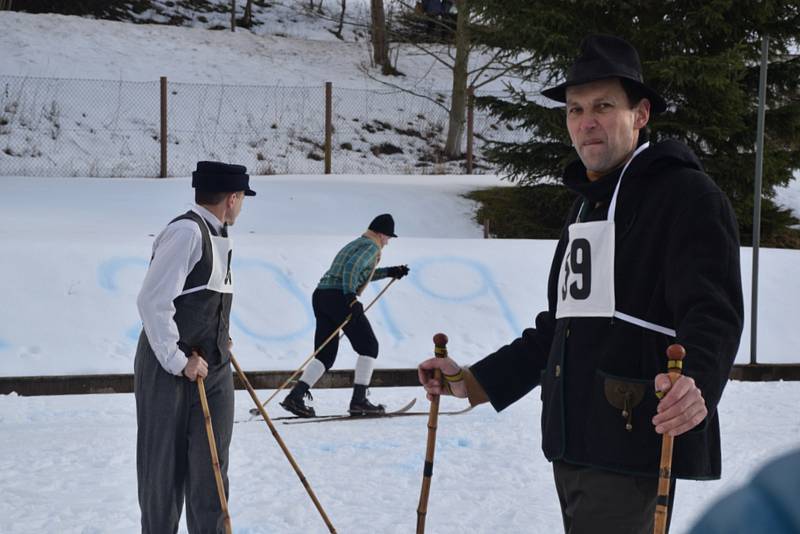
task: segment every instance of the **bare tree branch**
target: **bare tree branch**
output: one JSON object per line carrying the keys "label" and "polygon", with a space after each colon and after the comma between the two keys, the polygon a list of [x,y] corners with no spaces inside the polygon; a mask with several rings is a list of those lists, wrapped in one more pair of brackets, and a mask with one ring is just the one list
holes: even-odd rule
{"label": "bare tree branch", "polygon": [[[511,71],[521,66],[532,58],[528,57],[498,69],[492,67],[492,63],[486,63],[481,67],[470,72],[470,74],[477,72],[479,73],[473,78],[472,88],[477,88],[481,87],[508,74]],[[477,80],[486,72],[491,70],[496,70],[497,72],[478,83]]]}
{"label": "bare tree branch", "polygon": [[369,71],[370,70],[362,65],[359,68],[368,78],[398,90],[427,100],[442,108],[444,110],[449,113],[450,109],[436,99],[430,96],[396,84],[389,81],[378,79]]}

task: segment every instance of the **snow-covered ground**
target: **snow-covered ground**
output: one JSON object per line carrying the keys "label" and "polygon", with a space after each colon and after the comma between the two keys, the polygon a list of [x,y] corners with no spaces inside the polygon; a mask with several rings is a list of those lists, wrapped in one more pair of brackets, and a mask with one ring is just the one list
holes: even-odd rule
{"label": "snow-covered ground", "polygon": [[[382,265],[410,264],[412,275],[393,285],[371,313],[383,346],[379,364],[385,367],[413,367],[419,355],[429,352],[432,334],[441,329],[451,337],[451,353],[475,360],[517,335],[545,305],[545,283],[555,242],[532,240],[486,240],[471,218],[475,205],[459,195],[476,187],[500,184],[493,176],[344,176],[277,176],[252,178],[259,196],[249,199],[235,228],[237,289],[231,330],[243,365],[249,369],[294,369],[311,351],[313,320],[309,297],[339,247],[361,233],[376,214],[390,211],[396,219],[398,236],[384,251]],[[170,219],[188,208],[192,197],[188,179],[63,179],[5,177],[0,180],[0,210],[7,222],[0,229],[7,261],[0,263],[0,278],[10,282],[4,290],[9,305],[0,308],[0,376],[130,372],[140,324],[134,302],[147,266],[153,238]],[[800,286],[786,283],[787,273],[800,271],[800,252],[765,248],[760,256],[759,362],[799,362],[800,331],[794,325]],[[750,307],[750,248],[743,248],[742,261],[746,309]],[[749,318],[737,361],[749,362]],[[377,281],[364,293],[365,302],[377,294],[386,281]]]}
{"label": "snow-covered ground", "polygon": [[[378,366],[410,368],[431,353],[433,333],[447,332],[451,356],[469,363],[514,338],[544,305],[546,273],[555,243],[548,241],[484,240],[470,217],[474,206],[458,193],[498,182],[494,177],[275,176],[252,178],[258,196],[248,199],[234,229],[236,292],[232,333],[239,361],[246,370],[296,368],[313,349],[310,294],[338,248],[361,231],[376,213],[393,212],[399,237],[385,249],[382,264],[410,263],[412,274],[394,285],[370,315],[382,348]],[[190,203],[188,178],[134,180],[2,178],[0,184],[1,235],[6,261],[0,263],[6,305],[0,308],[0,375],[131,372],[135,336],[140,328],[134,300],[146,268],[153,235]],[[135,483],[135,421],[132,395],[21,398],[13,395],[0,397],[0,532],[136,533],[138,513]],[[430,533],[557,533],[561,524],[549,466],[539,451],[539,402],[537,390],[501,415],[484,405],[465,415],[441,418],[428,522]],[[413,532],[424,455],[425,417],[387,420],[280,426],[281,433],[340,533]],[[721,402],[724,476],[720,482],[680,482],[676,501],[675,532],[682,533],[713,499],[741,482],[766,459],[800,445],[800,383],[731,383]],[[236,424],[231,455],[231,509],[236,533],[325,532],[325,527],[262,421]],[[762,252],[760,360],[796,362],[800,336],[792,323],[800,289],[785,282],[788,273],[799,272],[800,252],[768,249]],[[374,399],[395,406],[415,397],[422,411],[429,406],[418,389],[373,389]],[[343,411],[350,391],[318,390],[316,407],[323,414]],[[343,342],[336,368],[352,368],[355,354]],[[237,419],[246,419],[251,400],[243,392],[237,393]],[[748,336],[744,336],[738,361],[747,361]],[[750,255],[743,249],[743,274],[748,281]],[[444,409],[461,406],[457,400],[445,399]],[[270,405],[272,416],[284,415],[278,405]],[[365,301],[385,283],[375,282]]]}
{"label": "snow-covered ground", "polygon": [[[66,534],[131,534],[139,531],[135,465],[135,406],[132,394],[58,397],[0,397],[0,490],[0,533],[56,532]],[[561,531],[560,514],[550,466],[540,451],[540,404],[537,390],[499,415],[485,404],[464,415],[439,418],[435,464],[427,517],[427,531],[438,534],[553,534]],[[425,452],[426,417],[411,417],[377,421],[353,421],[276,426],[338,531],[343,534],[414,533]],[[800,445],[800,424],[797,417],[800,383],[752,383],[730,382],[720,404],[723,446],[723,478],[719,481],[677,483],[673,533],[683,534],[710,502],[744,482],[764,461]],[[324,533],[328,530],[262,420],[235,424],[230,456],[230,507],[235,534],[267,534]],[[372,389],[372,398],[395,406],[417,397],[417,408],[427,410],[428,404],[418,389]],[[327,414],[345,409],[350,390],[316,390],[316,408]],[[236,419],[246,421],[252,404],[245,391],[236,393]],[[441,408],[460,408],[463,403],[445,398]],[[271,416],[284,415],[280,407],[269,404]]]}

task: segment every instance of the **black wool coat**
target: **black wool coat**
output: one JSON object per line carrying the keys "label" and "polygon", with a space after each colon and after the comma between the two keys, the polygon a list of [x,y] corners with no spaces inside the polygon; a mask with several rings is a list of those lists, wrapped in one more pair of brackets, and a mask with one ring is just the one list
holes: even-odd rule
{"label": "black wool coat", "polygon": [[583,202],[588,206],[584,221],[604,220],[621,169],[591,183],[580,160],[566,168],[564,184],[578,194],[556,248],[549,276],[548,309],[537,316],[534,327],[526,329],[519,338],[469,367],[498,412],[541,384],[542,412],[542,448],[547,458],[628,473],[658,476],[661,440],[651,421],[657,406],[653,382],[655,376],[666,371],[666,347],[679,342],[687,349],[683,370],[701,389],[709,414],[699,426],[675,439],[672,474],[678,478],[719,479],[721,468],[720,437],[717,407],[737,352],[743,325],[743,309],[737,223],[728,198],[703,171],[700,162],[686,145],[672,140],[652,145],[634,158],[624,175],[618,195],[615,220],[615,310],[677,331],[675,338],[614,318],[555,318],[559,274],[567,242],[567,226],[575,221]]}

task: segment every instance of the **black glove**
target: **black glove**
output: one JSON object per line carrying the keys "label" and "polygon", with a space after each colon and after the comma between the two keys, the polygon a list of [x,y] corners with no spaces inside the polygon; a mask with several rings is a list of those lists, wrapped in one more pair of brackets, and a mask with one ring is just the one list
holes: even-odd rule
{"label": "black glove", "polygon": [[362,316],[364,315],[364,311],[363,306],[360,301],[355,301],[350,307],[350,311],[351,317],[349,321],[354,322]]}
{"label": "black glove", "polygon": [[346,306],[346,314],[351,314],[351,321],[355,321],[358,317],[364,314],[363,305],[357,299],[356,295],[353,293],[349,293],[344,296]]}
{"label": "black glove", "polygon": [[410,269],[407,265],[401,265],[397,266],[387,267],[387,272],[388,276],[395,279],[399,279],[405,276],[409,273]]}

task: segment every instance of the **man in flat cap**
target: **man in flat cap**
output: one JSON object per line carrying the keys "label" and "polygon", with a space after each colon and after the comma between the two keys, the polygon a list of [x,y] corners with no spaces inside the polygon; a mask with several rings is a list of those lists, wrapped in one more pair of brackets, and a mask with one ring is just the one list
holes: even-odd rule
{"label": "man in flat cap", "polygon": [[187,212],[173,219],[155,239],[150,264],[137,300],[138,309],[143,325],[135,358],[134,384],[137,412],[137,463],[138,493],[143,533],[158,534],[176,532],[185,497],[187,506],[187,523],[190,534],[223,532],[223,520],[196,381],[199,376],[204,379],[226,495],[228,490],[228,451],[232,432],[234,401],[230,356],[229,320],[234,285],[230,271],[232,246],[228,231],[239,215],[245,196],[254,196],[245,167],[217,162],[201,161],[193,174],[192,185],[195,189],[195,205]]}
{"label": "man in flat cap", "polygon": [[[566,533],[652,533],[655,507],[658,501],[657,486],[662,435],[675,436],[671,477],[693,479],[717,479],[721,472],[720,436],[717,406],[737,352],[743,321],[737,222],[727,197],[704,172],[698,158],[685,144],[672,140],[650,144],[646,127],[652,114],[664,112],[668,106],[658,93],[643,83],[638,52],[625,40],[607,35],[587,36],[564,82],[542,94],[566,105],[566,125],[578,158],[567,166],[562,180],[576,195],[553,258],[548,285],[548,309],[517,339],[469,367],[460,368],[452,359],[430,359],[420,363],[420,379],[429,394],[451,393],[475,404],[488,401],[499,412],[540,385],[542,402],[542,449],[552,465]],[[671,385],[665,351],[670,344],[681,344],[686,350],[682,376]],[[432,378],[434,368],[442,369],[445,386]]]}
{"label": "man in flat cap", "polygon": [[[381,414],[385,412],[384,405],[374,404],[367,399],[367,390],[378,353],[378,343],[361,303],[357,299],[369,282],[389,277],[398,279],[408,274],[409,270],[407,265],[378,268],[381,252],[391,239],[396,237],[393,217],[389,214],[381,214],[374,218],[363,235],[344,246],[336,255],[331,266],[321,279],[312,296],[312,304],[316,320],[315,346],[319,349],[327,338],[346,320],[343,330],[358,356],[354,376],[354,389],[348,412],[354,416]],[[338,336],[333,336],[309,364],[295,386],[281,404],[287,410],[301,417],[315,417],[315,409],[305,403],[305,399],[310,397],[309,390],[334,363],[338,350]]]}

